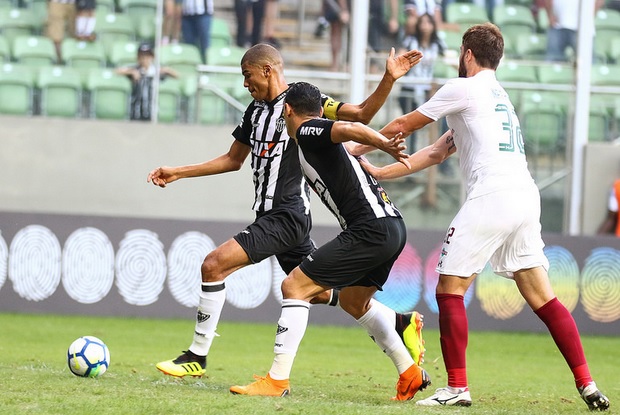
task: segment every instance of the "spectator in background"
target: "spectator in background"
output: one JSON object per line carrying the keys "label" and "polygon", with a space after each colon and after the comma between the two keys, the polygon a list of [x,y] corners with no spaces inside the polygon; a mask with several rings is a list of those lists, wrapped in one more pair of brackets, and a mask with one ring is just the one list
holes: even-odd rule
{"label": "spectator in background", "polygon": [[338,71],[344,69],[341,64],[342,62],[342,55],[341,57],[343,38],[343,30],[348,25],[350,17],[350,4],[348,0],[323,0],[323,16],[329,25],[330,29],[331,64],[330,69],[332,71]]}
{"label": "spectator in background", "polygon": [[275,29],[276,23],[278,19],[279,9],[278,0],[265,0],[264,31],[264,35],[263,42],[269,44],[278,49],[282,46],[280,41],[275,37]]}
{"label": "spectator in background", "polygon": [[[398,20],[399,8],[398,0],[369,0],[369,7],[368,42],[371,49],[375,52],[379,52],[386,49],[383,41],[384,35],[395,40],[399,29],[399,24]],[[385,3],[389,3],[389,14],[386,14]],[[389,46],[391,48],[394,43]]]}
{"label": "spectator in background", "polygon": [[62,64],[61,44],[66,34],[71,37],[75,36],[76,9],[75,0],[49,0],[48,5],[47,32],[47,36],[54,42],[56,50],[58,64]]}
{"label": "spectator in background", "polygon": [[619,218],[620,214],[619,212],[620,198],[620,179],[617,179],[614,183],[609,194],[608,203],[608,210],[606,218],[599,227],[597,231],[598,234],[614,234],[618,237],[620,237],[620,222]]}
{"label": "spectator in background", "polygon": [[181,36],[181,28],[182,8],[183,0],[164,0],[164,19],[162,29],[162,44],[166,45],[170,43],[178,43]]}
{"label": "spectator in background", "polygon": [[[580,0],[546,0],[545,7],[549,21],[549,27],[547,31],[547,54],[546,59],[550,61],[567,61],[568,57],[565,50],[570,47],[575,54],[577,47],[577,32],[579,24]],[[595,12],[604,6],[604,0],[595,0]]]}
{"label": "spectator in background", "polygon": [[[422,103],[426,101],[430,98],[430,81],[433,77],[433,73],[435,62],[443,56],[446,47],[443,41],[438,37],[436,23],[432,15],[428,13],[424,13],[417,19],[415,27],[412,32],[406,32],[401,47],[401,51],[416,49],[423,53],[424,58],[419,64],[411,68],[402,81],[402,85],[398,99],[403,114],[406,114],[414,110]],[[416,151],[416,134],[414,131],[409,139],[408,147],[411,152]],[[419,84],[407,83],[407,80],[423,81],[425,83]]]}
{"label": "spectator in background", "polygon": [[[153,80],[157,73],[157,69],[154,63],[154,52],[150,44],[144,43],[139,46],[137,54],[137,64],[133,66],[117,68],[116,73],[129,77],[133,84],[131,96],[130,115],[130,120],[137,120],[146,121],[151,120],[152,116],[151,108],[152,106],[152,100]],[[162,67],[159,72],[161,81],[168,76],[178,79],[178,74],[172,68]]]}
{"label": "spectator in background", "polygon": [[78,40],[93,41],[95,40],[96,36],[94,32],[96,20],[95,16],[96,0],[76,0],[75,7],[76,5],[76,12],[75,35]]}
{"label": "spectator in background", "polygon": [[263,20],[265,13],[265,0],[235,0],[235,11],[237,23],[237,29],[236,42],[237,46],[245,48],[260,43],[262,38],[262,32]]}
{"label": "spectator in background", "polygon": [[[405,25],[405,33],[412,33],[415,29],[418,17],[424,14],[428,14],[432,15],[436,23],[438,30],[443,30],[460,31],[460,26],[457,24],[447,23],[445,22],[441,0],[404,0]],[[452,1],[445,1],[443,2],[448,4]]]}
{"label": "spectator in background", "polygon": [[211,23],[214,10],[214,0],[183,0],[182,7],[181,29],[183,41],[189,44],[194,44],[200,50],[202,62],[206,64],[206,52],[210,44],[210,39]]}

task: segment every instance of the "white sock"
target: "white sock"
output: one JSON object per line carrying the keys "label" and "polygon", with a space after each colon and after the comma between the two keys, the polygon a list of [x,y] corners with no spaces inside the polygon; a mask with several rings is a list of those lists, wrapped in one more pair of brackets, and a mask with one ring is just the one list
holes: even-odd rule
{"label": "white sock", "polygon": [[92,16],[88,16],[90,17],[86,17],[86,22],[84,32],[85,35],[90,35],[93,33],[95,26],[96,22],[96,18]]}
{"label": "white sock", "polygon": [[394,324],[389,321],[381,311],[381,307],[374,307],[378,303],[374,302],[367,313],[357,320],[360,325],[366,329],[368,333],[375,342],[393,362],[399,374],[401,374],[414,364],[413,358],[410,355],[395,329]]}
{"label": "white sock", "polygon": [[371,307],[376,308],[376,310],[386,317],[393,327],[396,327],[396,312],[382,303],[371,297],[370,303]]}
{"label": "white sock", "polygon": [[87,18],[86,16],[77,16],[76,19],[75,31],[77,36],[82,36],[86,34],[86,30]]}
{"label": "white sock", "polygon": [[282,310],[278,325],[274,348],[275,357],[271,368],[269,372],[270,377],[275,380],[280,380],[289,379],[294,359],[307,327],[309,313],[310,303],[301,300],[287,299],[282,300]]}
{"label": "white sock", "polygon": [[215,336],[217,336],[216,331],[217,326],[226,297],[226,291],[224,283],[222,281],[213,283],[202,283],[201,288],[199,304],[197,312],[195,329],[193,341],[189,349],[193,353],[202,356],[208,355],[212,343]]}

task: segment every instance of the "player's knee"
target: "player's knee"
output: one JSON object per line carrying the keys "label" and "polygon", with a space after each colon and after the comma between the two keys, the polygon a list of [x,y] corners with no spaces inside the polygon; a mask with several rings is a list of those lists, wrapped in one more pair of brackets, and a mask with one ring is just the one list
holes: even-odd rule
{"label": "player's knee", "polygon": [[225,277],[221,270],[222,270],[221,262],[218,257],[218,254],[213,250],[203,261],[201,268],[202,282],[215,282],[224,280]]}

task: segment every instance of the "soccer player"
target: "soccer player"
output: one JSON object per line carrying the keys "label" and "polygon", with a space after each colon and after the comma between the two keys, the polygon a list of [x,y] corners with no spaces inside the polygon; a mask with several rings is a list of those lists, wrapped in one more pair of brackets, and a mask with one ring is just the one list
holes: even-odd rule
{"label": "soccer player", "polygon": [[[160,362],[156,366],[160,371],[173,376],[202,376],[206,370],[206,359],[212,344],[226,296],[225,278],[236,270],[275,255],[282,268],[288,275],[315,247],[309,236],[311,225],[309,202],[309,188],[302,175],[296,145],[287,134],[283,117],[283,101],[289,86],[284,77],[282,56],[274,46],[259,44],[248,49],[240,62],[245,85],[254,99],[247,108],[241,123],[232,134],[235,139],[227,153],[203,163],[176,167],[159,167],[149,173],[147,180],[162,188],[181,178],[206,176],[239,170],[250,154],[255,188],[255,200],[253,208],[256,212],[256,221],[208,254],[201,267],[202,283],[193,341],[188,350],[175,359]],[[393,49],[387,60],[384,76],[374,92],[363,102],[356,105],[338,102],[325,96],[323,105],[327,117],[368,123],[385,101],[395,81],[422,59],[419,51],[410,51],[396,56]],[[421,333],[422,322],[418,312],[397,315],[389,308],[377,302],[377,308],[382,310],[397,327],[408,349],[418,363],[422,360],[424,349]],[[335,297],[326,292],[312,302],[336,304]]]}
{"label": "soccer player", "polygon": [[[418,405],[451,405],[470,406],[472,402],[468,386],[466,367],[466,349],[468,341],[468,325],[463,295],[489,260],[496,274],[514,280],[521,294],[537,316],[544,322],[573,374],[578,392],[590,409],[607,410],[610,402],[597,388],[591,377],[576,324],[571,314],[555,295],[547,274],[549,263],[543,252],[544,243],[541,236],[539,191],[527,167],[523,140],[518,118],[506,92],[496,80],[495,71],[503,54],[503,37],[495,25],[488,23],[470,27],[463,35],[459,61],[459,78],[448,81],[436,94],[416,110],[393,120],[380,131],[388,138],[398,132],[407,135],[445,116],[450,130],[433,144],[409,156],[409,168],[400,163],[377,168],[364,162],[369,172],[379,180],[400,177],[441,162],[458,150],[461,170],[466,184],[467,198],[447,230],[436,270],[439,274],[436,295],[439,311],[440,342],[449,384],[428,398],[418,401]],[[351,150],[358,155],[365,150],[359,147]]]}
{"label": "soccer player", "polygon": [[299,81],[290,87],[284,101],[284,116],[288,133],[298,145],[301,167],[306,180],[338,221],[343,231],[334,239],[313,252],[288,274],[282,284],[283,303],[274,346],[275,357],[269,373],[246,386],[234,386],[229,390],[235,394],[275,396],[284,396],[290,393],[289,379],[294,359],[307,326],[311,299],[330,288],[340,289],[340,306],[355,318],[393,362],[399,373],[395,400],[408,400],[431,383],[427,373],[415,363],[389,320],[369,302],[375,293],[386,282],[391,268],[406,243],[406,227],[401,215],[379,183],[362,169],[358,161],[349,154],[342,143],[352,140],[381,149],[399,160],[407,160],[401,133],[389,140],[364,124],[322,119],[321,93],[314,85]]}

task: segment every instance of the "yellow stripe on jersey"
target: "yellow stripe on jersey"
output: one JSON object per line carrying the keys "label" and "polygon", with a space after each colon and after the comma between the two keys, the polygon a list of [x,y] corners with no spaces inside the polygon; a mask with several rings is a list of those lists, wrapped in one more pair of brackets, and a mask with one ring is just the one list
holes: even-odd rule
{"label": "yellow stripe on jersey", "polygon": [[337,113],[338,109],[344,104],[342,102],[334,100],[333,98],[329,97],[330,98],[326,99],[323,105],[324,112],[324,116],[332,120],[338,120]]}

